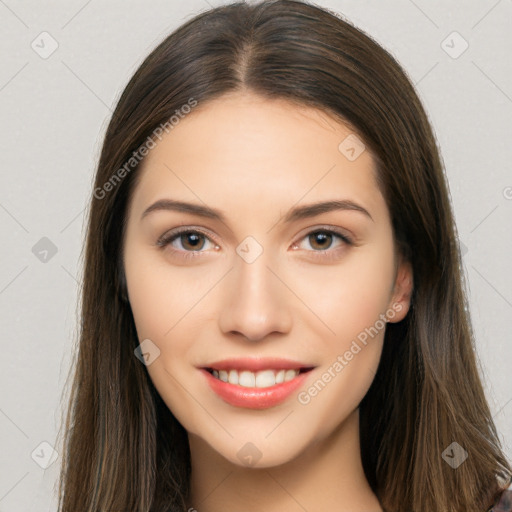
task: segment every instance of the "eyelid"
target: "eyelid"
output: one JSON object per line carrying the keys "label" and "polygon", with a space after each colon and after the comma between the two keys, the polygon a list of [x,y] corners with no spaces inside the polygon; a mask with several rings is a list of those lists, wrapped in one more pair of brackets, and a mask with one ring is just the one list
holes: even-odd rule
{"label": "eyelid", "polygon": [[[303,239],[307,235],[318,232],[328,232],[336,235],[343,239],[345,239],[346,243],[355,244],[355,237],[348,230],[332,225],[325,224],[321,225],[307,228],[298,235],[296,240],[299,241]],[[315,252],[320,252],[319,250]]]}
{"label": "eyelid", "polygon": [[218,245],[220,245],[215,236],[208,232],[204,229],[199,227],[187,225],[182,225],[168,231],[159,237],[156,243],[157,246],[164,246],[169,243],[173,238],[177,238],[181,234],[189,232],[196,232],[203,235],[207,238],[214,242]]}

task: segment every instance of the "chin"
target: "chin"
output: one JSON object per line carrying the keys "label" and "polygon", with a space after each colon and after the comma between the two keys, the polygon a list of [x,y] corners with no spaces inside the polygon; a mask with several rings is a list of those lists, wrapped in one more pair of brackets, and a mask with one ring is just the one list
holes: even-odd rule
{"label": "chin", "polygon": [[266,434],[261,434],[252,436],[246,434],[242,436],[236,436],[235,434],[233,439],[225,440],[221,443],[215,442],[212,444],[208,443],[215,452],[232,464],[241,467],[257,469],[262,469],[280,466],[289,463],[298,457],[306,448],[308,444],[307,440],[301,435],[301,440],[286,435],[287,442],[285,444],[279,436],[272,440],[272,434],[266,439]]}

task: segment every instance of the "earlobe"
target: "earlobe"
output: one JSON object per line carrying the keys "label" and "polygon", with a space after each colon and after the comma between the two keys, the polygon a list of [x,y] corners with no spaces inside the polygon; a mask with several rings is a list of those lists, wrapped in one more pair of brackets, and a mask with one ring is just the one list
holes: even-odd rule
{"label": "earlobe", "polygon": [[389,322],[399,322],[406,316],[410,308],[413,289],[413,274],[411,262],[405,260],[400,262],[397,272],[391,300],[388,307],[393,310],[394,315],[389,317]]}

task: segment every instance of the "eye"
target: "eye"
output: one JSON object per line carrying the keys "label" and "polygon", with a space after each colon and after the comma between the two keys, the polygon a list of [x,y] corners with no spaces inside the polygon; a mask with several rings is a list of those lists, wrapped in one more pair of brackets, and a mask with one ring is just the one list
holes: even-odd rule
{"label": "eye", "polygon": [[[306,234],[301,240],[305,240],[312,249],[313,257],[330,258],[338,256],[340,250],[342,250],[348,245],[353,245],[353,241],[346,235],[335,230],[325,228],[319,228]],[[292,247],[293,251],[301,248],[299,244],[295,243]],[[333,249],[333,245],[336,238],[342,241]]]}
{"label": "eye", "polygon": [[[166,233],[159,238],[156,244],[159,248],[171,247],[172,252],[184,258],[195,258],[200,256],[204,248],[211,244],[210,249],[218,251],[221,247],[216,243],[205,233],[199,230],[186,227],[184,228],[178,228]],[[324,228],[319,228],[308,233],[301,239],[308,242],[312,250],[306,249],[307,251],[312,253],[313,257],[327,258],[327,259],[338,256],[339,250],[343,250],[348,245],[353,245],[351,238],[344,234],[335,230]],[[336,248],[332,249],[333,241],[337,238],[341,241]],[[302,249],[296,242],[292,246],[292,250]]]}
{"label": "eye", "polygon": [[[215,243],[204,233],[198,230],[187,228],[179,228],[166,233],[158,239],[156,245],[162,248],[169,246],[172,248],[172,252],[181,253],[180,256],[186,258],[194,258],[200,256],[201,250],[208,245],[206,241],[212,244],[214,250],[218,250],[221,248]],[[182,247],[176,247],[176,243],[180,246]]]}

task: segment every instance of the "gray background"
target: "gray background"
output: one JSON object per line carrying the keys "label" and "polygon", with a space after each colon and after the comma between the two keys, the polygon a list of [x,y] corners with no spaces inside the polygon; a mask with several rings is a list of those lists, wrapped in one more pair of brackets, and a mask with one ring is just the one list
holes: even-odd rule
{"label": "gray background", "polygon": [[[76,307],[85,208],[92,189],[92,178],[104,131],[112,109],[124,86],[148,52],[177,26],[199,12],[221,3],[213,0],[132,2],[84,0],[40,2],[0,0],[1,54],[0,80],[1,144],[0,232],[2,243],[0,274],[0,306],[2,326],[2,353],[0,379],[0,512],[56,510],[54,491],[60,459],[50,465],[51,447],[40,443],[54,445],[61,418],[61,400],[76,330]],[[512,458],[512,363],[511,336],[512,320],[511,233],[512,207],[511,136],[512,106],[512,0],[434,1],[419,0],[369,1],[319,0],[318,4],[341,13],[372,36],[402,63],[418,90],[436,132],[447,172],[464,258],[477,343],[488,399],[508,457]],[[56,52],[44,59],[40,53],[51,50],[51,39],[39,35],[46,30],[58,44]],[[50,245],[46,237],[55,245],[56,254],[40,252]],[[460,56],[466,40],[469,46]]]}

